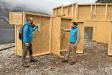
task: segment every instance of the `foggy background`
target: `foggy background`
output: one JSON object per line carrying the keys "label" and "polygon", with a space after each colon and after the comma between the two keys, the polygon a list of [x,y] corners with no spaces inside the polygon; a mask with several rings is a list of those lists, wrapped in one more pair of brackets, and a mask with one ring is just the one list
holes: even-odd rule
{"label": "foggy background", "polygon": [[41,12],[49,14],[52,14],[52,10],[53,8],[61,5],[65,5],[73,3],[77,3],[75,2],[80,3],[93,3],[97,0],[23,0],[25,1],[21,0],[0,0],[0,2],[5,3],[8,8],[8,9],[12,10],[17,9],[15,10],[19,9],[17,10],[22,9],[23,11],[27,11],[25,10],[30,11]]}
{"label": "foggy background", "polygon": [[15,29],[14,31],[14,26],[10,25],[8,22],[9,11],[17,11],[21,12],[24,11],[31,12],[35,12],[47,14],[52,15],[52,10],[53,8],[61,5],[65,5],[73,3],[93,3],[97,0],[0,0],[0,44],[6,43],[10,43],[14,42],[15,38],[14,39],[15,34],[14,36]]}

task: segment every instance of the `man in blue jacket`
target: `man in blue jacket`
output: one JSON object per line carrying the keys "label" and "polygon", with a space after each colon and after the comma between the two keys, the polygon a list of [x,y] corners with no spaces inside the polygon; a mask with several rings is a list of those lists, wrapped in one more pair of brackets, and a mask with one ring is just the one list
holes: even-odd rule
{"label": "man in blue jacket", "polygon": [[34,62],[37,61],[33,59],[32,52],[32,32],[36,30],[38,27],[38,26],[33,25],[33,21],[32,18],[28,18],[30,19],[27,19],[26,23],[25,23],[23,28],[22,31],[22,41],[23,43],[22,42],[23,46],[22,61],[22,66],[27,67],[29,66],[27,64],[26,66],[26,62],[25,59],[26,61],[27,51],[29,51],[30,62]]}
{"label": "man in blue jacket", "polygon": [[63,31],[70,32],[69,45],[69,47],[68,47],[66,55],[64,56],[64,60],[61,62],[68,62],[68,59],[71,57],[70,65],[74,65],[76,61],[77,57],[76,52],[75,53],[77,45],[80,39],[80,34],[78,26],[77,27],[78,23],[76,22],[72,22],[71,27],[70,29],[61,28]]}

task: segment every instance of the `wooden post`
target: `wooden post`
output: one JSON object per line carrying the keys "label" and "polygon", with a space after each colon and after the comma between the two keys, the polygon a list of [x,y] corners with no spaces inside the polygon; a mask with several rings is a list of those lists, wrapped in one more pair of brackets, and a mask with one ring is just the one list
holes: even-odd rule
{"label": "wooden post", "polygon": [[60,40],[61,28],[60,30],[61,22],[61,17],[56,17],[54,18],[53,19],[52,32],[51,31],[52,35],[52,39],[51,37],[52,42],[51,49],[51,53],[56,55],[60,56]]}
{"label": "wooden post", "polygon": [[106,54],[111,55],[112,55],[112,21],[111,24],[109,26],[109,36],[108,40],[109,38],[108,45],[108,53]]}
{"label": "wooden post", "polygon": [[84,23],[83,22],[79,22],[79,25],[78,26],[80,30],[80,40],[77,46],[77,48],[76,52],[79,53],[83,53],[84,51]]}
{"label": "wooden post", "polygon": [[76,4],[72,4],[72,17],[74,20],[74,13],[75,15],[74,9],[75,11],[74,5]]}
{"label": "wooden post", "polygon": [[105,16],[105,20],[107,20],[108,10],[108,4],[106,4]]}
{"label": "wooden post", "polygon": [[15,54],[17,54],[17,36],[16,38],[17,34],[17,26],[15,24]]}
{"label": "wooden post", "polygon": [[79,15],[78,4],[75,4],[75,13],[74,17],[75,15],[75,19],[77,22]]}
{"label": "wooden post", "polygon": [[93,5],[91,3],[91,20],[93,17]]}
{"label": "wooden post", "polygon": [[52,41],[52,29],[53,21],[53,17],[50,18],[50,22],[49,33],[49,52],[51,53]]}
{"label": "wooden post", "polygon": [[61,6],[61,15],[65,14],[63,13],[64,11],[63,10],[63,6]]}

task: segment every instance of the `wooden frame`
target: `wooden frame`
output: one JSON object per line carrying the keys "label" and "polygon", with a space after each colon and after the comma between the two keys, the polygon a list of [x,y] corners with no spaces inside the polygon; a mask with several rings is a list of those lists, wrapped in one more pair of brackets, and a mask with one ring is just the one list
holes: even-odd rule
{"label": "wooden frame", "polygon": [[[71,18],[64,18],[58,17],[54,17],[53,20],[52,28],[52,32],[51,41],[52,41],[51,46],[51,53],[52,53],[61,57],[60,52],[62,51],[66,51],[67,47],[66,47],[68,44],[69,34],[65,33],[66,35],[65,34],[66,39],[65,37],[63,42],[62,40],[63,34],[61,30],[61,26],[64,24],[70,25],[72,20]],[[83,22],[79,22],[80,34],[81,36],[80,41],[77,47],[77,51],[75,52],[79,53],[83,53],[84,45],[84,26]],[[64,26],[67,28],[69,28],[69,26]]]}
{"label": "wooden frame", "polygon": [[[68,14],[63,15],[66,17],[72,18],[76,20],[78,19],[79,20],[83,20],[81,21],[86,20],[100,20],[98,19],[103,20],[111,20],[112,18],[111,17],[112,15],[108,13],[112,12],[112,10],[110,10],[112,7],[112,3],[108,3],[104,4],[100,3],[95,3],[97,4],[72,4],[63,6],[59,6],[53,9],[54,13],[56,12],[55,16],[57,16],[61,13],[62,14],[66,13],[63,11],[64,12],[59,11],[61,12],[57,12],[57,9],[60,10],[63,8],[63,10],[66,10],[67,7],[69,11],[70,9],[71,13],[71,14],[68,15]],[[93,16],[93,13],[97,13],[96,14],[94,18],[90,16]],[[85,12],[85,15],[84,15],[80,15],[80,13],[84,13]],[[79,9],[82,11],[84,12],[80,12]],[[89,15],[87,11],[91,12],[89,13]],[[85,17],[86,14],[86,17],[89,17],[87,18],[85,18]],[[82,7],[84,8],[79,8]],[[74,12],[75,10],[75,14]],[[96,11],[93,11],[94,10]],[[66,12],[67,14],[67,11]],[[70,15],[72,16],[69,16]],[[80,16],[82,17],[79,17]]]}
{"label": "wooden frame", "polygon": [[[112,29],[111,25],[112,21],[111,23],[112,17],[112,9],[111,11],[112,7],[112,3],[108,3],[104,4],[102,3],[98,3],[96,4],[72,4],[65,6],[63,6],[63,11],[64,9],[64,7],[68,7],[72,5],[72,8],[76,8],[72,10],[76,11],[74,12],[76,13],[72,16],[75,21],[82,21],[84,22],[84,26],[89,27],[93,27],[93,40],[97,42],[106,43],[108,43],[108,49],[107,53],[108,55],[112,55],[112,51],[111,47],[112,41],[111,42],[112,38],[111,40],[112,36]],[[83,9],[86,13],[87,12],[86,9],[88,9],[88,5],[89,7],[90,14],[81,15],[79,14],[84,12],[81,12]],[[58,16],[59,13],[56,13],[58,14],[54,16]],[[85,10],[84,8],[79,8],[81,7],[85,7]],[[53,9],[56,11],[57,8]],[[90,18],[85,18],[86,16]],[[82,10],[80,11],[79,12],[79,9]],[[102,28],[104,29],[102,32]],[[62,7],[61,5],[60,7]],[[67,14],[66,16],[68,16]]]}
{"label": "wooden frame", "polygon": [[[32,47],[33,51],[33,56],[43,55],[45,54],[49,54],[50,52],[50,47],[49,49],[50,45],[49,43],[51,42],[47,39],[49,39],[51,35],[50,34],[50,23],[51,25],[50,20],[50,16],[48,15],[44,15],[35,13],[23,12],[10,12],[9,15],[9,23],[15,25],[15,40],[16,52],[15,50],[16,55],[22,56],[22,43],[20,39],[19,41],[18,34],[19,36],[19,31],[22,26],[25,22],[27,17],[29,17],[33,18],[34,24],[42,24],[40,30],[41,31],[37,31],[33,32],[33,40],[32,45],[33,43],[33,49]],[[40,43],[38,42],[41,41]],[[47,38],[44,38],[45,37]]]}
{"label": "wooden frame", "polygon": [[[103,23],[102,24],[105,25],[103,24],[105,20],[106,22],[107,20],[107,22],[112,20],[112,13],[111,15],[112,11],[111,8],[112,10],[112,3],[108,3],[104,4],[100,3],[95,3],[97,4],[72,4],[64,6],[57,7],[59,8],[63,7],[63,9],[64,11],[66,6],[66,8],[71,6],[71,7],[73,11],[72,13],[75,13],[73,15],[71,14],[74,20],[77,21],[81,21],[85,23],[90,22],[90,21],[93,22],[97,22],[98,23],[102,21]],[[102,42],[100,43],[108,43],[107,40],[105,40],[104,39],[103,37],[102,39],[101,37],[99,41],[98,39],[100,38],[98,36],[97,39],[95,35],[94,37],[93,35],[94,41],[100,42],[98,41]],[[97,23],[95,23],[90,25],[93,27],[94,27],[94,29],[99,26],[95,25]],[[70,16],[66,14],[66,15],[62,17],[68,18],[72,18],[70,17],[66,17],[66,16]],[[104,33],[105,35],[105,31],[104,32],[100,32],[102,35]],[[53,12],[56,12],[57,8],[54,8],[55,11]],[[58,14],[54,16],[58,16],[59,13],[56,13]],[[101,39],[102,40],[104,40],[104,41],[100,41]],[[63,13],[64,15],[64,12]]]}
{"label": "wooden frame", "polygon": [[112,21],[110,21],[110,24],[108,26],[108,31],[109,35],[108,40],[108,53],[107,54],[111,56],[112,56]]}
{"label": "wooden frame", "polygon": [[[103,4],[100,3],[96,4],[72,4],[65,6],[60,6],[53,9],[53,13],[55,17],[52,17],[48,15],[42,14],[33,13],[27,12],[10,12],[9,15],[9,23],[15,25],[15,36],[16,54],[20,56],[22,55],[22,47],[21,42],[18,38],[18,33],[20,28],[25,22],[27,16],[32,17],[32,15],[35,20],[34,23],[36,24],[41,22],[46,23],[48,23],[48,25],[44,25],[40,31],[38,32],[43,33],[45,33],[47,36],[48,34],[47,39],[50,39],[47,41],[47,45],[48,46],[44,47],[47,51],[40,52],[43,50],[41,46],[38,50],[39,52],[34,52],[37,54],[34,54],[34,56],[47,54],[52,53],[56,55],[61,56],[60,53],[61,51],[65,51],[67,47],[64,47],[68,45],[62,45],[63,41],[61,41],[63,33],[62,32],[60,28],[61,28],[62,24],[67,23],[65,24],[69,24],[71,20],[77,21],[79,22],[79,26],[81,29],[81,41],[78,46],[77,51],[77,53],[83,53],[84,35],[84,27],[87,26],[93,27],[93,35],[96,35],[92,37],[94,41],[104,43],[108,43],[108,55],[112,55],[111,46],[112,31],[111,27],[112,21],[111,23],[112,17],[112,12],[111,7],[112,9],[112,4]],[[85,13],[84,14],[81,12],[82,10],[86,11],[86,7],[88,9],[89,13],[89,15],[83,16]],[[70,10],[70,13],[65,15],[61,17],[57,17],[59,16],[65,14],[63,13],[67,11]],[[36,48],[35,44],[39,44],[40,43],[35,43],[33,44],[34,48],[33,47],[34,51],[36,51],[37,47]],[[67,34],[66,39],[65,38],[66,42],[64,43],[67,43],[67,40],[69,34]],[[43,37],[45,35],[39,35],[39,38]],[[33,34],[35,35],[39,34],[37,32]],[[36,39],[37,41],[37,35],[32,37],[36,37],[35,41]],[[102,28],[105,30],[101,32],[100,32],[102,29]],[[41,32],[42,29],[42,31],[47,30],[46,32]],[[99,13],[102,11],[103,11],[103,13]],[[84,18],[87,17],[85,16],[90,17],[88,18]],[[101,24],[103,27],[100,27]],[[66,22],[64,21],[65,19],[66,21]],[[82,13],[82,15],[80,14]],[[103,36],[105,37],[102,37]],[[41,40],[42,42],[42,39]]]}

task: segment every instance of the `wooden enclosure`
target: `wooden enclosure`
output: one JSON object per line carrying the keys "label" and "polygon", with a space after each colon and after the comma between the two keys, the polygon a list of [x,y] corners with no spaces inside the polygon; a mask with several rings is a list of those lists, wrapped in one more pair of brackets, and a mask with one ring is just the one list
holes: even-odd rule
{"label": "wooden enclosure", "polygon": [[111,12],[112,14],[112,9],[111,11],[112,7],[112,4],[103,4],[99,3],[97,4],[72,4],[64,6],[60,6],[53,9],[53,15],[57,16],[65,14],[64,15],[64,17],[74,18],[72,19],[77,20],[79,21],[80,20],[102,20],[100,21],[105,20],[111,20],[112,19],[111,15],[112,16]]}
{"label": "wooden enclosure", "polygon": [[110,23],[110,21],[87,21],[83,24],[85,24],[85,27],[92,27],[93,28],[93,32],[92,39],[94,41],[104,43],[108,43],[109,31],[108,31]]}
{"label": "wooden enclosure", "polygon": [[[79,22],[79,26],[81,33],[80,32],[81,38],[81,39],[78,45],[77,49],[77,53],[83,53],[84,36],[85,28],[89,27],[93,29],[92,32],[91,37],[93,41],[104,43],[108,43],[108,55],[112,55],[111,45],[112,31],[111,27],[112,23],[111,21],[112,19],[112,4],[69,4],[71,5],[61,6],[57,7],[53,9],[53,15],[52,17],[47,15],[33,13],[25,12],[10,12],[9,15],[9,23],[15,25],[15,32],[16,50],[16,54],[21,56],[22,52],[22,46],[21,42],[18,38],[19,30],[23,24],[24,24],[27,17],[32,17],[34,21],[34,24],[40,24],[39,29],[39,30],[34,32],[33,35],[33,50],[34,56],[46,54],[52,53],[59,56],[61,51],[65,51],[67,49],[69,37],[69,33],[61,31],[61,26],[65,28],[69,28],[69,26],[72,20]],[[58,17],[61,15],[63,15],[62,17]]]}
{"label": "wooden enclosure", "polygon": [[[61,31],[61,26],[65,28],[70,28],[71,21],[73,20],[72,18],[52,17],[46,15],[42,15],[33,13],[23,12],[10,12],[9,15],[10,13],[9,20],[10,24],[14,24],[15,26],[15,36],[16,54],[20,56],[22,55],[22,43],[20,39],[19,41],[19,31],[20,29],[24,24],[26,20],[26,18],[30,18],[29,17],[33,18],[34,24],[37,25],[39,24],[39,28],[38,31],[34,31],[33,34],[33,42],[32,40],[33,48],[33,54],[34,56],[47,54],[52,53],[56,55],[61,56],[60,53],[62,51],[66,51],[68,46],[69,40],[69,33]],[[79,22],[80,33],[81,37],[80,41],[77,47],[77,53],[83,53],[84,36],[84,26],[83,22]]]}
{"label": "wooden enclosure", "polygon": [[[69,32],[64,32],[61,30],[61,26],[68,29],[69,27],[70,29],[70,26],[72,19],[70,18],[57,17],[53,17],[52,20],[52,27],[51,36],[52,34],[51,39],[51,52],[56,55],[60,56],[60,52],[62,51],[66,51],[69,43]],[[84,44],[83,46],[84,42],[84,26],[83,22],[79,22],[78,28],[79,26],[80,30],[80,37],[81,35],[80,41],[77,47],[77,53],[83,53],[83,50],[84,46],[83,48]]]}
{"label": "wooden enclosure", "polygon": [[54,9],[53,15],[57,16],[61,15],[65,15],[62,17],[71,18],[76,21],[80,21],[84,22],[84,28],[90,27],[93,28],[92,35],[91,33],[92,40],[97,42],[104,43],[108,43],[108,55],[112,55],[111,44],[111,27],[112,13],[111,15],[112,11],[112,4],[110,3],[100,3],[96,4],[72,4],[64,6],[60,6],[55,8]]}
{"label": "wooden enclosure", "polygon": [[20,29],[24,24],[26,20],[26,18],[30,17],[33,18],[34,24],[37,25],[39,24],[39,28],[38,31],[34,31],[33,34],[33,42],[32,40],[33,48],[33,56],[48,54],[50,53],[50,47],[49,49],[50,45],[49,43],[51,42],[49,41],[50,35],[50,16],[46,15],[36,14],[37,13],[22,12],[10,12],[10,15],[9,20],[10,24],[14,24],[15,26],[15,40],[16,50],[16,54],[20,56],[22,55],[22,44],[20,39],[19,41],[19,31]]}
{"label": "wooden enclosure", "polygon": [[[89,26],[93,27],[93,32],[93,37],[92,37],[94,41],[100,42],[103,43],[107,43],[107,39],[106,41],[105,38],[100,36],[101,33],[102,34],[107,35],[109,34],[105,32],[105,30],[101,32],[99,33],[100,29],[101,30],[100,28],[99,31],[94,30],[95,29],[97,28],[98,30],[98,25],[100,27],[99,25],[102,25],[104,29],[108,27],[105,27],[108,25],[103,21],[111,21],[112,17],[112,4],[71,4],[71,5],[56,7],[58,8],[54,8],[54,15],[57,16],[60,14],[65,15],[64,17],[67,17],[72,18],[76,21],[83,21],[85,24],[86,22],[85,26],[87,27]],[[97,34],[95,35],[97,36],[94,36],[95,32],[98,33],[100,34]],[[89,23],[91,22],[91,24]],[[88,23],[90,24],[88,24],[86,23]],[[62,12],[59,12],[60,11]]]}

